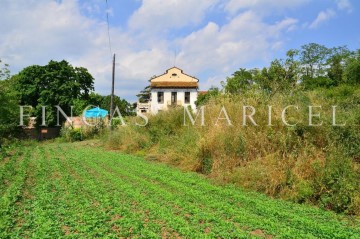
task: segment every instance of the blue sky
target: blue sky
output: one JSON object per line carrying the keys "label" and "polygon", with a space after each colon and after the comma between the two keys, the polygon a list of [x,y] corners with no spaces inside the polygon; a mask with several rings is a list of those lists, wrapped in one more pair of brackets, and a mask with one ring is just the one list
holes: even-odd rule
{"label": "blue sky", "polygon": [[[360,1],[342,0],[221,0],[106,0],[88,0],[1,0],[0,11],[1,30],[0,35],[0,58],[10,65],[13,75],[27,66],[36,64],[45,65],[48,61],[65,59],[73,65],[86,67],[95,78],[95,91],[102,94],[109,94],[111,81],[111,53],[117,54],[116,74],[116,94],[132,102],[136,100],[136,94],[147,85],[150,77],[161,74],[174,65],[176,51],[176,65],[189,74],[199,78],[201,90],[207,90],[211,85],[219,86],[221,81],[241,67],[250,68],[268,66],[272,59],[284,57],[286,51],[311,42],[323,44],[329,47],[346,45],[353,50],[360,48],[360,32],[357,26],[360,22]],[[109,14],[111,45],[110,51],[107,32],[106,13]]]}

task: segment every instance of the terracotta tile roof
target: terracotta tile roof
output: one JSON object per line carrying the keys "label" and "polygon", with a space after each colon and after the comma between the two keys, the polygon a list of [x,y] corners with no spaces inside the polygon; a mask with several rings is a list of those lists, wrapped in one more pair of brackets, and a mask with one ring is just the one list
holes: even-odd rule
{"label": "terracotta tile roof", "polygon": [[173,81],[175,82],[151,82],[151,87],[154,88],[198,88],[198,83],[196,82],[179,82]]}

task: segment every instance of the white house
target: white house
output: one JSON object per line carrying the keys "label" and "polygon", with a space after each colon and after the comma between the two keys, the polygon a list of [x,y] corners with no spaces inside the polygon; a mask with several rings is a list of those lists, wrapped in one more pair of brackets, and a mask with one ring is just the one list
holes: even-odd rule
{"label": "white house", "polygon": [[138,104],[138,111],[149,113],[156,114],[160,111],[163,111],[175,106],[190,106],[196,112],[196,107],[195,102],[197,101],[198,91],[198,84],[199,80],[192,76],[186,74],[180,69],[176,67],[172,67],[163,74],[159,76],[155,76],[150,80],[151,92],[150,102],[147,104]]}

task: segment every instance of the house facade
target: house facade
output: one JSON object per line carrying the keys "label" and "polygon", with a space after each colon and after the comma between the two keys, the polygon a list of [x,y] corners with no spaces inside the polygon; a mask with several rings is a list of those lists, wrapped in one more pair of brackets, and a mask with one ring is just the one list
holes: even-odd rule
{"label": "house facade", "polygon": [[144,112],[145,107],[144,104],[139,104],[137,109],[144,113],[149,113],[156,114],[160,111],[164,111],[170,108],[178,106],[190,106],[196,112],[196,107],[195,102],[197,101],[198,91],[198,84],[199,80],[192,76],[186,74],[180,69],[176,67],[172,67],[163,74],[159,76],[154,77],[150,80],[151,92],[150,101],[148,104],[147,108],[149,112]]}

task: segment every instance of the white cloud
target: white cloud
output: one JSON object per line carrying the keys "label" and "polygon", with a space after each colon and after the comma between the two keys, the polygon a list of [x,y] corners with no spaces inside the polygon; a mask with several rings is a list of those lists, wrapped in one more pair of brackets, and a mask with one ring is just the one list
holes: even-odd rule
{"label": "white cloud", "polygon": [[[266,24],[253,11],[248,11],[239,15],[233,19],[227,24],[221,27],[215,23],[211,22],[201,29],[188,35],[185,39],[179,39],[182,49],[178,62],[181,68],[183,66],[191,72],[197,73],[209,71],[216,75],[220,75],[224,78],[239,68],[244,66],[252,61],[266,59],[271,49],[278,49],[282,43],[280,37],[283,31],[287,31],[297,23],[297,20],[288,18],[273,24]],[[210,77],[206,82],[202,82],[201,86],[208,86],[210,81],[214,77]]]}
{"label": "white cloud", "polygon": [[198,0],[195,2],[192,0],[143,0],[143,4],[131,17],[129,22],[129,26],[133,29],[139,30],[147,32],[152,31],[158,32],[159,31],[165,31],[171,28],[178,28],[183,27],[189,25],[196,25],[202,22],[203,19],[207,10],[214,6],[220,0]]}
{"label": "white cloud", "polygon": [[[287,19],[279,23],[272,25],[263,24],[256,14],[249,12],[235,17],[230,23],[221,27],[214,23],[209,23],[204,27],[184,37],[179,38],[174,42],[151,32],[139,33],[133,31],[125,32],[117,28],[111,28],[112,48],[117,54],[116,76],[117,84],[116,92],[122,92],[122,97],[133,99],[137,92],[147,84],[147,80],[153,75],[163,73],[165,69],[173,65],[173,57],[172,46],[177,45],[181,47],[177,62],[190,74],[198,74],[208,70],[225,75],[239,65],[266,54],[267,48],[271,43],[268,38],[277,37],[280,31],[293,24],[293,20]],[[71,0],[64,0],[59,2],[43,0],[37,1],[8,1],[3,2],[0,19],[3,24],[0,36],[2,40],[0,44],[0,56],[12,65],[12,70],[16,72],[29,65],[37,64],[44,65],[51,59],[58,60],[66,59],[73,65],[86,67],[95,78],[95,87],[98,92],[106,94],[110,91],[111,67],[111,57],[108,46],[107,29],[105,21],[93,20],[81,14],[80,10],[84,9],[89,12],[100,12],[98,2],[95,6],[81,4]],[[157,1],[145,1],[142,7],[134,13],[130,20],[130,26],[134,29],[141,26],[150,30],[154,25],[165,29],[173,26],[180,27],[201,22],[206,11],[217,2],[213,1],[201,1],[196,4],[189,1],[169,1],[158,8]]]}
{"label": "white cloud", "polygon": [[[16,61],[12,62],[21,67],[27,64],[36,63],[41,64],[45,63],[52,58],[61,58],[69,56],[73,59],[86,53],[90,47],[99,47],[99,32],[105,26],[80,15],[75,1],[65,0],[60,4],[53,1],[42,1],[6,1],[2,8],[4,11],[0,13],[0,18],[3,28],[0,34],[2,40],[0,44],[0,50],[1,54],[9,58],[21,60],[21,62]],[[9,8],[17,10],[9,11]]]}
{"label": "white cloud", "polygon": [[332,18],[336,16],[336,15],[335,11],[331,9],[327,9],[327,10],[319,12],[318,16],[316,18],[309,26],[310,29],[314,29],[319,27],[322,24]]}
{"label": "white cloud", "polygon": [[265,0],[229,0],[227,4],[225,5],[225,9],[232,14],[234,14],[240,10],[244,10],[248,9],[255,10],[262,13],[267,12],[267,13],[271,12],[275,10],[282,10],[290,8],[294,8],[306,3],[310,1],[311,0],[271,0],[273,1]]}
{"label": "white cloud", "polygon": [[[159,5],[159,0],[144,0],[142,6],[130,17],[128,26],[124,29],[113,26],[110,30],[113,52],[117,53],[116,76],[116,93],[129,100],[135,100],[135,95],[148,84],[148,79],[155,74],[162,74],[167,68],[172,66],[174,61],[174,49],[178,48],[177,66],[183,68],[186,73],[199,77],[202,89],[206,89],[212,85],[217,85],[229,75],[240,67],[248,67],[252,62],[267,61],[271,53],[282,48],[284,41],[284,33],[295,29],[298,23],[296,19],[290,18],[284,18],[274,23],[266,23],[257,10],[248,10],[233,15],[220,24],[215,20],[208,22],[203,21],[208,13],[224,11],[219,5],[220,0],[199,1],[195,3],[189,0],[179,1],[172,0],[164,1]],[[104,4],[98,0],[94,0],[94,5],[87,3],[70,0],[64,0],[60,2],[44,0],[21,0],[15,1],[3,0],[0,12],[0,19],[2,26],[0,33],[0,57],[12,66],[13,73],[29,65],[38,64],[44,65],[50,60],[67,60],[73,65],[86,67],[95,78],[95,88],[98,93],[106,94],[110,93],[112,59],[109,51],[106,18],[96,20],[95,15],[105,14]],[[189,26],[195,31],[169,37],[165,32]],[[283,3],[290,8],[290,3]],[[303,1],[297,0],[298,4]]]}
{"label": "white cloud", "polygon": [[353,9],[352,5],[349,0],[336,0],[337,5],[338,9],[346,11],[349,13],[351,13]]}
{"label": "white cloud", "polygon": [[[95,79],[95,89],[102,94],[109,94],[110,90],[111,68],[111,56],[109,50],[107,31],[107,26],[105,20],[101,21],[91,19],[82,15],[80,11],[85,5],[80,6],[77,1],[69,0],[64,0],[59,2],[44,0],[32,1],[24,0],[12,1],[2,1],[2,6],[0,10],[0,21],[2,24],[2,31],[0,31],[0,57],[6,62],[10,64],[12,72],[15,73],[27,66],[36,64],[43,65],[47,64],[51,60],[60,60],[65,59],[75,66],[81,66],[86,67]],[[134,43],[128,34],[124,33],[120,29],[110,28],[113,44],[113,50],[120,55],[128,55],[133,54],[128,48],[134,46]],[[128,97],[134,96],[133,92],[128,92],[123,96]],[[123,81],[128,80],[123,75],[117,78]],[[95,4],[95,11],[100,11]]]}
{"label": "white cloud", "polygon": [[[85,3],[72,0],[55,1],[41,0],[21,0],[15,1],[3,0],[0,12],[0,20],[2,24],[2,31],[0,31],[0,56],[3,60],[11,65],[11,69],[14,74],[26,66],[37,64],[44,65],[49,61],[65,59],[74,65],[86,67],[95,78],[95,88],[98,93],[106,94],[110,93],[112,59],[109,51],[106,19],[99,20],[88,18],[101,13],[101,3],[97,0]],[[163,36],[153,33],[152,28],[165,29],[171,27],[181,27],[191,24],[196,24],[202,21],[206,11],[215,4],[218,0],[204,1],[195,4],[189,1],[167,1],[159,7],[158,1],[144,1],[142,7],[135,12],[131,18],[129,24],[130,30],[126,32],[119,28],[111,27],[110,32],[113,52],[117,53],[116,76],[116,92],[121,93],[121,97],[133,100],[139,91],[148,84],[147,80],[155,74],[160,74],[173,64],[173,53],[169,45],[174,44]],[[81,11],[85,11],[88,17],[84,16]]]}

